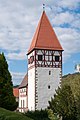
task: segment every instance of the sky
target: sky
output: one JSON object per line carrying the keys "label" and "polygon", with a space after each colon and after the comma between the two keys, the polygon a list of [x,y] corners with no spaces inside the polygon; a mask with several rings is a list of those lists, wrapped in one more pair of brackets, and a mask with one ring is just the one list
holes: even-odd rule
{"label": "sky", "polygon": [[27,55],[26,55],[32,39],[39,21],[43,11],[43,4],[45,4],[45,9],[46,13],[55,32],[64,50],[63,55],[63,70],[62,68],[63,75],[76,72],[74,68],[76,63],[77,64],[80,63],[80,0],[33,0],[0,0],[0,53],[4,52],[5,55],[9,66],[9,70],[12,76],[12,80],[14,85],[19,85],[27,72]]}

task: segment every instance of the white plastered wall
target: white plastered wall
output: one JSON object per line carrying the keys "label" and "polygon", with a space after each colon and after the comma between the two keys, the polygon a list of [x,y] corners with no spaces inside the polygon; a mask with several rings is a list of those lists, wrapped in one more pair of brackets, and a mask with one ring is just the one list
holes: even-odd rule
{"label": "white plastered wall", "polygon": [[[52,99],[50,98],[53,97],[55,92],[55,89],[57,89],[59,85],[60,81],[60,78],[61,68],[44,68],[40,67],[39,69],[39,67],[36,69],[37,73],[37,79],[38,77],[37,84],[37,92],[38,98],[37,103],[38,101],[36,108],[38,109],[42,109],[40,108],[44,109],[47,108],[48,104],[48,101]],[[51,75],[49,75],[49,71],[51,71]],[[50,86],[50,89],[47,87]]]}
{"label": "white plastered wall", "polygon": [[[19,112],[23,112],[27,111],[27,101],[26,88],[22,88],[20,89],[19,90]],[[24,102],[24,107],[23,104],[23,100]],[[22,104],[21,102],[22,100]]]}
{"label": "white plastered wall", "polygon": [[35,68],[31,68],[33,69],[28,70],[28,110],[35,110]]}

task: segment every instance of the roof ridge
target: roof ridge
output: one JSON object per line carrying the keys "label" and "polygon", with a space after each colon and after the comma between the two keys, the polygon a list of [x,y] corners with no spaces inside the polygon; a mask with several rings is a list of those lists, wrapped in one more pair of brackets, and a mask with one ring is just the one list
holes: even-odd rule
{"label": "roof ridge", "polygon": [[39,29],[37,35],[37,37],[35,45],[36,46],[39,35],[39,33],[41,26],[43,15],[45,11],[43,11],[43,13],[39,23]]}
{"label": "roof ridge", "polygon": [[19,84],[19,88],[21,88],[27,86],[28,82],[28,74],[26,74],[23,79],[20,85]]}

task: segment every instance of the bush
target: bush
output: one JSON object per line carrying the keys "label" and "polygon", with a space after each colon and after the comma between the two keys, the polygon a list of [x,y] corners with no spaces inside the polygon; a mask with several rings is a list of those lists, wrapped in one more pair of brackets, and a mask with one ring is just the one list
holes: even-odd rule
{"label": "bush", "polygon": [[0,120],[5,120],[5,117],[2,113],[0,116]]}
{"label": "bush", "polygon": [[12,112],[13,111],[6,110],[2,108],[0,108],[0,120],[34,120],[32,119],[31,119],[28,117],[20,113]]}
{"label": "bush", "polygon": [[46,110],[48,111],[48,116],[50,120],[60,120],[60,119],[57,115],[56,113],[55,115],[51,109]]}
{"label": "bush", "polygon": [[46,110],[42,110],[38,111],[40,110],[33,111],[29,111],[26,113],[24,114],[27,116],[35,120],[58,120],[60,119],[56,116],[58,115],[53,114],[53,111],[50,109],[44,109]]}
{"label": "bush", "polygon": [[27,116],[35,120],[51,120],[48,118],[48,114],[47,110],[39,110],[41,111],[37,110],[35,111],[29,111],[26,113],[24,114]]}

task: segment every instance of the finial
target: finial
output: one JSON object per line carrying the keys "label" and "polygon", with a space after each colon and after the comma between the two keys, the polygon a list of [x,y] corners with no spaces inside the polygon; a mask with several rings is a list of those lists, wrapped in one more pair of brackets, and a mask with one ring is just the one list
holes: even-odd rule
{"label": "finial", "polygon": [[43,4],[43,11],[45,11],[45,4]]}

